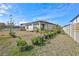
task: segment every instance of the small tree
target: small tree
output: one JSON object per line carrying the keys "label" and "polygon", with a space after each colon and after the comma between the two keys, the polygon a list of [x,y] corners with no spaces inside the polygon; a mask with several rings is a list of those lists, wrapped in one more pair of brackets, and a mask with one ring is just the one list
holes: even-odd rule
{"label": "small tree", "polygon": [[12,15],[10,15],[10,21],[8,23],[9,30],[9,34],[13,37],[16,37],[15,32],[13,30],[14,25],[14,21],[12,19]]}

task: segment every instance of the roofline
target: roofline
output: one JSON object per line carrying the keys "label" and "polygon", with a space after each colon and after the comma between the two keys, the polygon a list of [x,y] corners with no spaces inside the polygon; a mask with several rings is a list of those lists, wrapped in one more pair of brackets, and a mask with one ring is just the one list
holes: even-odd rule
{"label": "roofline", "polygon": [[51,24],[54,24],[46,21],[40,20],[32,22],[24,23],[23,24],[27,25],[25,24],[30,24],[38,22],[43,22]]}
{"label": "roofline", "polygon": [[68,25],[64,25],[63,28],[70,25],[71,24],[66,24]]}
{"label": "roofline", "polygon": [[[73,18],[70,22],[74,21],[78,16],[79,18],[79,14]],[[65,27],[71,24],[66,24],[68,25],[62,26]]]}
{"label": "roofline", "polygon": [[78,16],[79,18],[79,13],[77,16],[73,18],[70,22],[74,21]]}

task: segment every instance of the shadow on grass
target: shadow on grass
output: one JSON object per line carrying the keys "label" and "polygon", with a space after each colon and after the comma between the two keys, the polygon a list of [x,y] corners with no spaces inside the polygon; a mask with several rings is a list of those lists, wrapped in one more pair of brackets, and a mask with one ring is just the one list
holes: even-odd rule
{"label": "shadow on grass", "polygon": [[26,51],[29,51],[33,49],[34,47],[31,45],[29,45]]}
{"label": "shadow on grass", "polygon": [[40,46],[38,47],[45,46],[45,42],[41,44],[33,44],[36,46]]}
{"label": "shadow on grass", "polygon": [[28,49],[21,51],[17,48],[12,48],[10,52],[9,51],[9,56],[29,56],[33,55],[33,46],[30,45],[28,48]]}
{"label": "shadow on grass", "polygon": [[26,48],[19,49],[20,52],[31,51],[34,47],[31,45],[30,45]]}

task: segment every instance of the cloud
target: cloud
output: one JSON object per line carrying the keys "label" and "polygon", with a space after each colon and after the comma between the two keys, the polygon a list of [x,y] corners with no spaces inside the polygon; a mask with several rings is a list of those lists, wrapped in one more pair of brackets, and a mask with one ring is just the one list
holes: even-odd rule
{"label": "cloud", "polygon": [[2,3],[0,3],[0,9],[2,9],[7,10],[11,8],[11,5]]}
{"label": "cloud", "polygon": [[46,14],[48,15],[44,15],[36,17],[33,18],[34,22],[36,20],[49,20],[60,17],[64,17],[66,15],[64,14]]}
{"label": "cloud", "polygon": [[6,11],[4,10],[0,10],[0,13],[6,13]]}
{"label": "cloud", "polygon": [[3,14],[0,14],[0,16],[3,16]]}
{"label": "cloud", "polygon": [[21,19],[21,21],[19,21],[19,24],[31,22],[27,19]]}
{"label": "cloud", "polygon": [[3,16],[4,14],[8,14],[10,12],[8,12],[11,7],[9,4],[0,3],[0,15]]}
{"label": "cloud", "polygon": [[9,8],[3,4],[1,4],[0,9],[4,9],[7,10]]}

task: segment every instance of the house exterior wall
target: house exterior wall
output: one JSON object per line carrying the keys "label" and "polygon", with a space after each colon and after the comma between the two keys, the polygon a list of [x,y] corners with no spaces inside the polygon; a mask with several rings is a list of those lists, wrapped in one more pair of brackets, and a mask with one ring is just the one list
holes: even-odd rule
{"label": "house exterior wall", "polygon": [[42,24],[44,24],[44,29],[47,30],[48,28],[47,29],[48,25],[47,23],[41,22],[40,25],[40,30],[42,28]]}
{"label": "house exterior wall", "polygon": [[72,22],[69,23],[71,24],[63,28],[64,31],[77,42],[79,43],[79,17],[75,18]]}
{"label": "house exterior wall", "polygon": [[[38,23],[34,23],[29,25],[25,25],[26,32],[27,31],[33,31],[37,29],[40,29],[41,31],[41,27],[42,28],[46,30],[52,30],[53,26],[53,24],[51,24],[43,22],[36,22]],[[44,28],[41,26],[44,25]]]}
{"label": "house exterior wall", "polygon": [[42,26],[42,24],[46,25],[44,27],[45,30],[52,30],[53,26],[53,24],[51,24],[45,23],[40,23],[40,29]]}
{"label": "house exterior wall", "polygon": [[30,25],[25,26],[26,31],[33,31],[33,25],[32,24]]}
{"label": "house exterior wall", "polygon": [[33,30],[41,29],[40,28],[40,24],[38,23],[34,24],[32,25],[34,25]]}
{"label": "house exterior wall", "polygon": [[50,24],[48,24],[48,30],[52,30],[54,25]]}
{"label": "house exterior wall", "polygon": [[72,24],[77,23],[79,23],[79,17],[77,17],[77,19],[76,17],[74,21],[72,21]]}
{"label": "house exterior wall", "polygon": [[39,23],[33,23],[35,24],[26,25],[25,27],[26,31],[33,31],[37,29],[37,28],[40,29],[40,27]]}
{"label": "house exterior wall", "polygon": [[70,25],[67,26],[62,29],[64,30],[66,34],[70,35]]}

